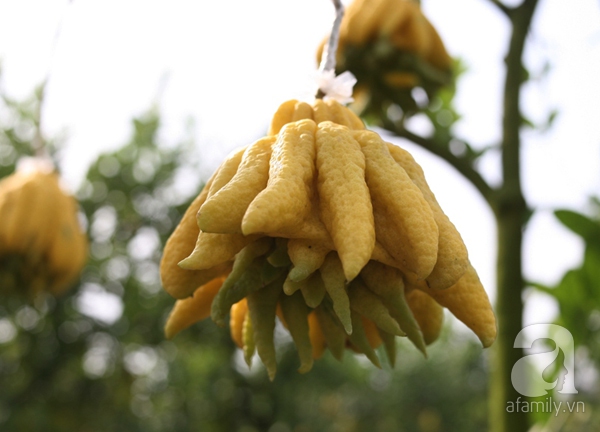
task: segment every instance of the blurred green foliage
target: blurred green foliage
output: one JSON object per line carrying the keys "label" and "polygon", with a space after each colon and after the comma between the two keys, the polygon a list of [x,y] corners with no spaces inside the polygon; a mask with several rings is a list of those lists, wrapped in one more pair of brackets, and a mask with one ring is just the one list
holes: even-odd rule
{"label": "blurred green foliage", "polygon": [[[299,362],[289,336],[277,329],[279,365],[277,377],[271,384],[258,359],[249,371],[227,331],[206,320],[181,333],[172,341],[165,340],[162,327],[174,302],[161,288],[158,269],[162,247],[194,195],[200,190],[191,139],[173,147],[159,143],[160,118],[156,108],[132,121],[132,138],[117,151],[100,155],[92,165],[77,193],[90,242],[90,259],[77,285],[61,298],[44,297],[29,305],[18,299],[2,299],[0,307],[0,430],[13,431],[291,431],[486,431],[486,397],[487,375],[485,356],[472,334],[467,338],[447,332],[430,349],[430,359],[424,359],[410,344],[402,342],[396,369],[377,369],[362,357],[347,353],[341,364],[328,353],[316,363],[312,371],[304,375],[296,372]],[[19,156],[33,154],[32,141],[40,124],[35,122],[36,104],[5,103],[0,110],[0,151],[2,175],[10,175]],[[35,133],[21,137],[14,131],[33,127]],[[39,105],[41,91],[35,99]]]}
{"label": "blurred green foliage", "polygon": [[551,296],[558,302],[559,312],[556,323],[565,327],[572,333],[576,346],[585,346],[589,356],[600,366],[600,227],[600,218],[593,218],[571,210],[557,210],[555,214],[559,221],[566,227],[581,238],[584,243],[584,252],[582,262],[578,267],[567,271],[560,281],[552,287],[536,283],[531,283],[535,288]]}
{"label": "blurred green foliage", "polygon": [[[537,420],[547,425],[550,430],[573,431],[597,431],[600,427],[600,414],[594,408],[600,405],[600,393],[594,384],[597,380],[597,372],[600,368],[600,207],[597,199],[593,199],[596,215],[591,217],[575,211],[563,209],[554,211],[556,218],[568,229],[581,238],[584,245],[584,251],[581,264],[575,268],[567,271],[556,285],[550,286],[530,281],[530,286],[552,297],[558,305],[558,314],[554,323],[565,327],[573,336],[576,350],[575,365],[575,381],[578,392],[576,400],[586,404],[587,415],[577,415],[565,416],[558,430],[554,425],[558,422],[548,412],[537,416]],[[550,375],[546,380],[552,382],[558,377],[563,361],[558,361],[550,367]],[[560,398],[559,393],[555,388],[550,395]]]}

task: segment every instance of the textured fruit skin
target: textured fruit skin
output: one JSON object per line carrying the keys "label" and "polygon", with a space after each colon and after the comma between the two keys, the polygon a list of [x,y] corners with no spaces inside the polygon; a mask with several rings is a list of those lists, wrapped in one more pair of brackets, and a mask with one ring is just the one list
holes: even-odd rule
{"label": "textured fruit skin", "polygon": [[282,295],[279,300],[285,321],[296,346],[301,364],[298,370],[301,374],[307,372],[313,367],[313,348],[311,342],[308,315],[310,311],[309,307],[305,304],[300,294],[297,293],[291,296]]}
{"label": "textured fruit skin", "polygon": [[360,144],[366,160],[366,180],[371,196],[378,240],[398,263],[404,266],[404,270],[416,274],[419,279],[424,279],[430,274],[436,264],[439,232],[431,208],[416,185],[412,181],[406,172],[391,158],[387,147],[378,134],[368,131],[360,131],[353,134]]}
{"label": "textured fruit skin", "polygon": [[241,223],[249,205],[266,186],[269,178],[269,164],[272,147],[275,141],[275,137],[267,137],[257,141],[253,144],[246,148],[236,172],[229,182],[203,203],[198,211],[197,220],[198,227],[204,232],[213,233],[241,233]]}
{"label": "textured fruit skin", "polygon": [[395,145],[386,143],[392,157],[405,171],[421,192],[431,209],[439,231],[439,239],[437,256],[435,266],[427,278],[427,285],[434,289],[444,289],[454,285],[467,270],[469,263],[467,249],[459,232],[442,210],[433,193],[428,186],[422,169],[407,151]]}
{"label": "textured fruit skin", "polygon": [[[61,188],[59,175],[44,165],[33,165],[27,169],[18,169],[15,173],[0,180],[0,272],[13,281],[10,287],[1,287],[6,291],[32,298],[41,291],[47,291],[55,295],[60,295],[74,283],[85,264],[88,256],[88,240],[79,223],[78,214],[78,206],[76,200]],[[32,160],[34,164],[41,161]]]}
{"label": "textured fruit skin", "polygon": [[315,131],[317,126],[314,121],[307,119],[287,124],[279,133],[271,155],[269,175],[266,188],[258,194],[250,204],[242,222],[242,232],[246,235],[254,233],[265,233],[271,231],[287,232],[285,230],[298,231],[303,221],[310,213],[312,192],[312,184],[315,171]]}
{"label": "textured fruit skin", "polygon": [[443,290],[432,290],[422,283],[418,284],[417,288],[425,292],[433,298],[437,303],[446,308],[476,334],[484,347],[490,347],[495,340],[497,335],[497,327],[495,315],[486,292],[474,268],[469,264],[466,273],[450,288]]}
{"label": "textured fruit skin", "polygon": [[[396,363],[396,336],[405,336],[426,356],[426,346],[437,339],[443,326],[444,306],[471,327],[486,347],[495,339],[495,319],[487,296],[468,260],[467,252],[461,237],[441,209],[426,181],[422,170],[409,153],[386,142],[374,132],[365,130],[363,122],[338,102],[317,100],[312,106],[292,99],[281,105],[274,116],[268,136],[231,154],[191,205],[164,250],[163,282],[178,282],[165,289],[175,296],[196,296],[178,302],[171,321],[168,336],[196,321],[210,317],[217,325],[224,326],[229,315],[231,337],[242,350],[249,366],[256,351],[272,380],[277,368],[274,332],[277,318],[290,333],[299,355],[299,372],[307,372],[327,348],[340,361],[347,348],[365,355],[375,366],[381,367],[376,348],[382,344],[390,365]],[[182,305],[196,305],[185,310]]]}
{"label": "textured fruit skin", "polygon": [[200,232],[196,220],[196,215],[200,207],[206,200],[213,182],[218,176],[219,170],[208,181],[201,192],[193,201],[183,215],[182,219],[166,242],[160,264],[160,274],[163,287],[170,295],[177,299],[185,298],[193,294],[195,290],[207,282],[224,273],[230,268],[230,264],[221,264],[220,267],[192,271],[183,269],[178,266],[179,262],[190,255],[193,251]]}
{"label": "textured fruit skin", "polygon": [[389,310],[391,316],[396,320],[400,327],[406,334],[413,344],[424,354],[426,354],[425,344],[420,325],[416,320],[413,314],[405,296],[405,288],[402,275],[397,269],[375,261],[370,261],[361,272],[361,277],[368,289],[381,298],[384,303]]}
{"label": "textured fruit skin", "polygon": [[312,106],[306,103],[292,99],[281,104],[273,117],[269,128],[268,135],[277,135],[286,124],[304,119],[309,119],[314,120],[316,124],[326,121],[331,121],[337,124],[349,127],[354,130],[361,130],[365,129],[363,121],[351,110],[340,104],[334,100],[327,100],[317,99]]}
{"label": "textured fruit skin", "polygon": [[411,310],[417,321],[422,332],[425,344],[430,345],[438,339],[442,329],[444,315],[443,308],[431,297],[422,291],[416,290],[411,290],[406,294],[406,299]]}
{"label": "textured fruit skin", "polygon": [[365,179],[365,158],[351,132],[348,128],[328,121],[319,124],[316,136],[317,140],[317,150],[318,192],[321,199],[321,218],[330,233],[343,265],[345,276],[348,281],[353,280],[370,258],[375,244],[375,231],[370,194]]}
{"label": "textured fruit skin", "polygon": [[185,298],[177,301],[165,325],[165,335],[167,339],[170,339],[178,333],[193,324],[206,318],[210,315],[210,305],[220,288],[224,280],[224,277],[218,277],[196,289],[192,297]]}

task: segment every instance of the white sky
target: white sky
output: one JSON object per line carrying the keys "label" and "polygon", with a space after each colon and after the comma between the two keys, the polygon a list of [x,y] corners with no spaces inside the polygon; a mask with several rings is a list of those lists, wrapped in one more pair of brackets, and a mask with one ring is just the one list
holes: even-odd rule
{"label": "white sky", "polygon": [[[311,93],[310,77],[315,69],[315,48],[328,31],[333,18],[333,8],[328,0],[255,0],[251,1],[129,0],[47,0],[0,0],[0,57],[3,67],[3,84],[12,96],[24,97],[52,70],[42,124],[48,136],[66,129],[69,138],[62,166],[67,181],[76,189],[88,165],[99,152],[117,149],[130,135],[130,120],[158,100],[164,117],[163,137],[170,143],[184,135],[186,120],[192,118],[196,123],[198,151],[204,164],[199,176],[206,178],[228,152],[263,135],[276,107],[285,100]],[[561,111],[553,129],[545,134],[526,133],[523,149],[524,193],[538,210],[525,234],[525,269],[527,278],[551,284],[581,260],[582,244],[554,220],[550,210],[558,207],[583,208],[589,195],[600,193],[600,108],[597,100],[600,95],[600,6],[596,0],[541,0],[526,53],[527,64],[536,76],[547,61],[553,66],[547,78],[526,85],[523,107],[528,118],[541,121],[552,108]],[[507,44],[508,24],[487,0],[422,0],[424,10],[445,41],[450,53],[463,59],[469,68],[459,86],[456,103],[463,116],[455,132],[478,146],[495,143],[500,135],[500,112],[503,59]],[[440,204],[462,233],[474,264],[491,296],[495,294],[495,230],[491,214],[475,190],[443,161],[410,144],[403,143],[422,165]],[[528,304],[526,322],[547,322],[555,306],[538,294]],[[498,156],[492,153],[480,162],[485,178],[499,181]]]}

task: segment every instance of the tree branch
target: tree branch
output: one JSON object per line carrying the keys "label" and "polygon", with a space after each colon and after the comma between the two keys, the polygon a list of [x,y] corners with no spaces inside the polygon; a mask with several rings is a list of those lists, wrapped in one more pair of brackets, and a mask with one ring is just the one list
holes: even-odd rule
{"label": "tree branch", "polygon": [[382,116],[385,129],[392,132],[399,137],[404,138],[440,157],[446,161],[456,169],[461,174],[472,183],[481,194],[487,202],[491,205],[495,191],[480,174],[479,172],[474,169],[468,160],[458,157],[451,153],[448,146],[439,144],[432,140],[413,133],[397,125],[385,116]]}
{"label": "tree branch", "polygon": [[528,412],[508,413],[506,409],[508,403],[517,400],[521,396],[512,385],[512,368],[523,356],[522,350],[513,348],[514,340],[523,327],[523,301],[522,294],[524,286],[522,263],[523,232],[526,224],[529,211],[521,186],[521,160],[520,156],[522,117],[520,109],[521,87],[526,78],[523,69],[523,54],[526,38],[538,0],[525,0],[516,8],[512,9],[510,16],[512,31],[506,61],[506,74],[504,88],[503,115],[502,162],[503,183],[496,198],[493,208],[496,217],[498,238],[496,311],[499,332],[494,348],[494,354],[491,358],[490,405],[490,432],[527,432],[530,426]]}
{"label": "tree branch", "polygon": [[512,9],[503,4],[500,0],[488,0],[494,5],[503,13],[508,17],[512,16],[511,15]]}

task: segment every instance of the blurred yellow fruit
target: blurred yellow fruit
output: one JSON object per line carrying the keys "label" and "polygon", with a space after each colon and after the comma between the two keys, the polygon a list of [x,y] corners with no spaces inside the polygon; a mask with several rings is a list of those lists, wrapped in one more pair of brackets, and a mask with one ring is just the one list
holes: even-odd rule
{"label": "blurred yellow fruit", "polygon": [[33,159],[26,168],[20,168],[13,174],[0,180],[0,292],[8,294],[19,294],[31,298],[42,291],[47,291],[55,295],[61,294],[73,284],[87,261],[88,253],[88,245],[87,238],[80,225],[76,200],[61,188],[58,174],[45,163]]}

